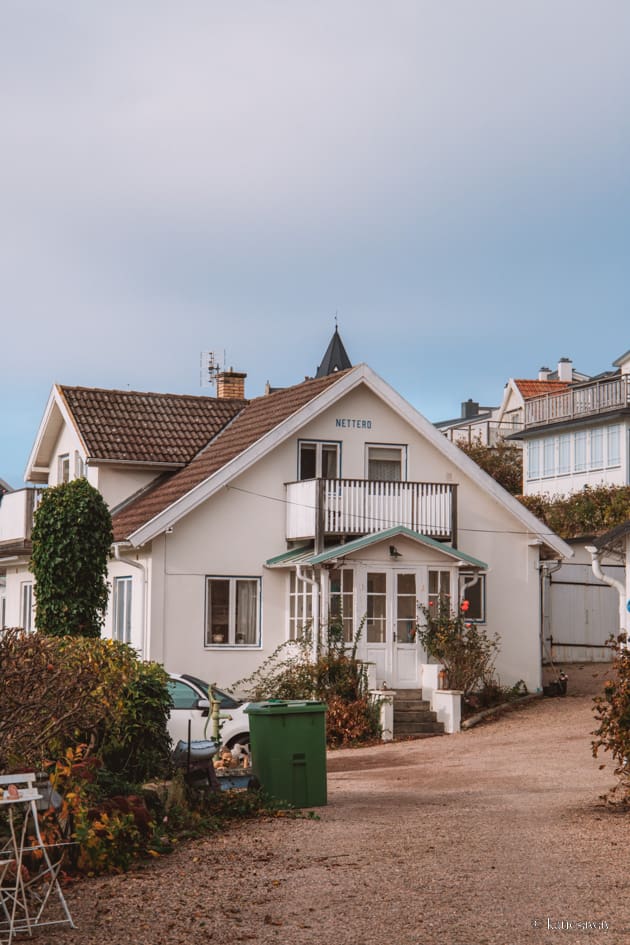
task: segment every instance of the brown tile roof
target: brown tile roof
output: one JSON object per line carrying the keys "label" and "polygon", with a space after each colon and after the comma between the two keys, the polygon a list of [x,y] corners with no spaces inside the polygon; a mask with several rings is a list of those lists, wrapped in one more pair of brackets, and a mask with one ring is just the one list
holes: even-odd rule
{"label": "brown tile roof", "polygon": [[256,398],[247,405],[233,422],[223,431],[185,467],[123,508],[113,517],[114,537],[115,541],[122,541],[139,528],[223,467],[349,372],[343,371],[321,378],[306,381],[298,385],[280,390],[272,394]]}
{"label": "brown tile roof", "polygon": [[85,444],[89,458],[95,460],[124,461],[170,464],[180,466],[190,461],[243,407],[248,401],[199,396],[60,386],[59,389],[67,404]]}
{"label": "brown tile roof", "polygon": [[515,379],[514,382],[525,399],[551,393],[556,393],[566,389],[570,386],[567,382],[554,380],[548,381],[521,379]]}

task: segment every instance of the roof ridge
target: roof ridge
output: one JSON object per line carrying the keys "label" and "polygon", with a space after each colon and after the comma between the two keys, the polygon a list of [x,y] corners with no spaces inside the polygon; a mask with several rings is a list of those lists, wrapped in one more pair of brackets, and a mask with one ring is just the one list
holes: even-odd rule
{"label": "roof ridge", "polygon": [[215,396],[200,394],[177,393],[150,391],[133,390],[116,388],[94,387],[89,387],[82,385],[77,385],[57,384],[58,388],[63,391],[76,391],[92,393],[115,394],[120,394],[124,396],[147,396],[161,398],[176,398],[182,400],[186,399],[196,401],[210,401],[222,403],[226,402],[247,404],[252,399],[244,398],[224,398]]}

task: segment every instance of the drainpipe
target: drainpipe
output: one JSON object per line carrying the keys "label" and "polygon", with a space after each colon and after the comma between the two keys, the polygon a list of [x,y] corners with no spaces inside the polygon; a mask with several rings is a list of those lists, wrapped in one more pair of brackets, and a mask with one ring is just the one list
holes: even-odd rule
{"label": "drainpipe", "polygon": [[[551,575],[557,572],[561,567],[563,562],[562,559],[556,559],[552,561],[539,561],[538,566],[541,576],[540,611],[540,632],[541,664],[544,660],[545,654],[545,639],[550,641],[550,647],[549,652],[550,658],[553,664],[553,657],[551,623],[550,607],[546,605],[550,602],[550,595]],[[545,622],[547,622],[548,636],[549,637],[545,638]]]}
{"label": "drainpipe", "polygon": [[120,543],[114,543],[113,546],[115,560],[140,570],[142,573],[142,580],[143,582],[141,600],[141,619],[140,623],[141,629],[141,645],[140,650],[143,659],[149,659],[149,654],[145,652],[146,640],[147,636],[146,631],[146,601],[148,581],[147,576],[146,566],[139,562],[120,556]]}
{"label": "drainpipe", "polygon": [[608,575],[602,570],[600,558],[601,551],[594,546],[585,546],[587,551],[591,554],[592,562],[592,569],[596,578],[601,581],[617,590],[619,599],[619,622],[620,632],[624,639],[621,644],[622,648],[627,650],[629,647],[627,623],[626,600],[626,589],[625,584]]}
{"label": "drainpipe", "polygon": [[304,564],[296,563],[296,571],[298,579],[303,581],[312,587],[313,610],[312,654],[314,663],[317,660],[319,643],[320,605],[320,587],[318,582],[312,578],[307,577],[303,572]]}

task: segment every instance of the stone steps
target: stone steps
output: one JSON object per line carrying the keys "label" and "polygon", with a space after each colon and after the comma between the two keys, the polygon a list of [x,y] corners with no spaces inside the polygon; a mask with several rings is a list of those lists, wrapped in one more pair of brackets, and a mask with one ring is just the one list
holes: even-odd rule
{"label": "stone steps", "polygon": [[444,734],[444,724],[438,721],[435,712],[430,709],[430,703],[422,698],[421,690],[399,690],[394,697],[394,736],[401,735],[420,737],[428,737]]}

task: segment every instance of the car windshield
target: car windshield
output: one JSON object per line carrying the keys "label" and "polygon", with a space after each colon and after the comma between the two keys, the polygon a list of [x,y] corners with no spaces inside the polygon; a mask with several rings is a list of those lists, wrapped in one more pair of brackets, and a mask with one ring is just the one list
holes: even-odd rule
{"label": "car windshield", "polygon": [[[219,700],[221,709],[234,709],[241,705],[242,703],[216,687],[213,687],[215,698]],[[183,674],[182,678],[192,683],[196,686],[209,698],[208,693],[209,686],[208,682],[202,680],[194,676],[187,674]]]}

